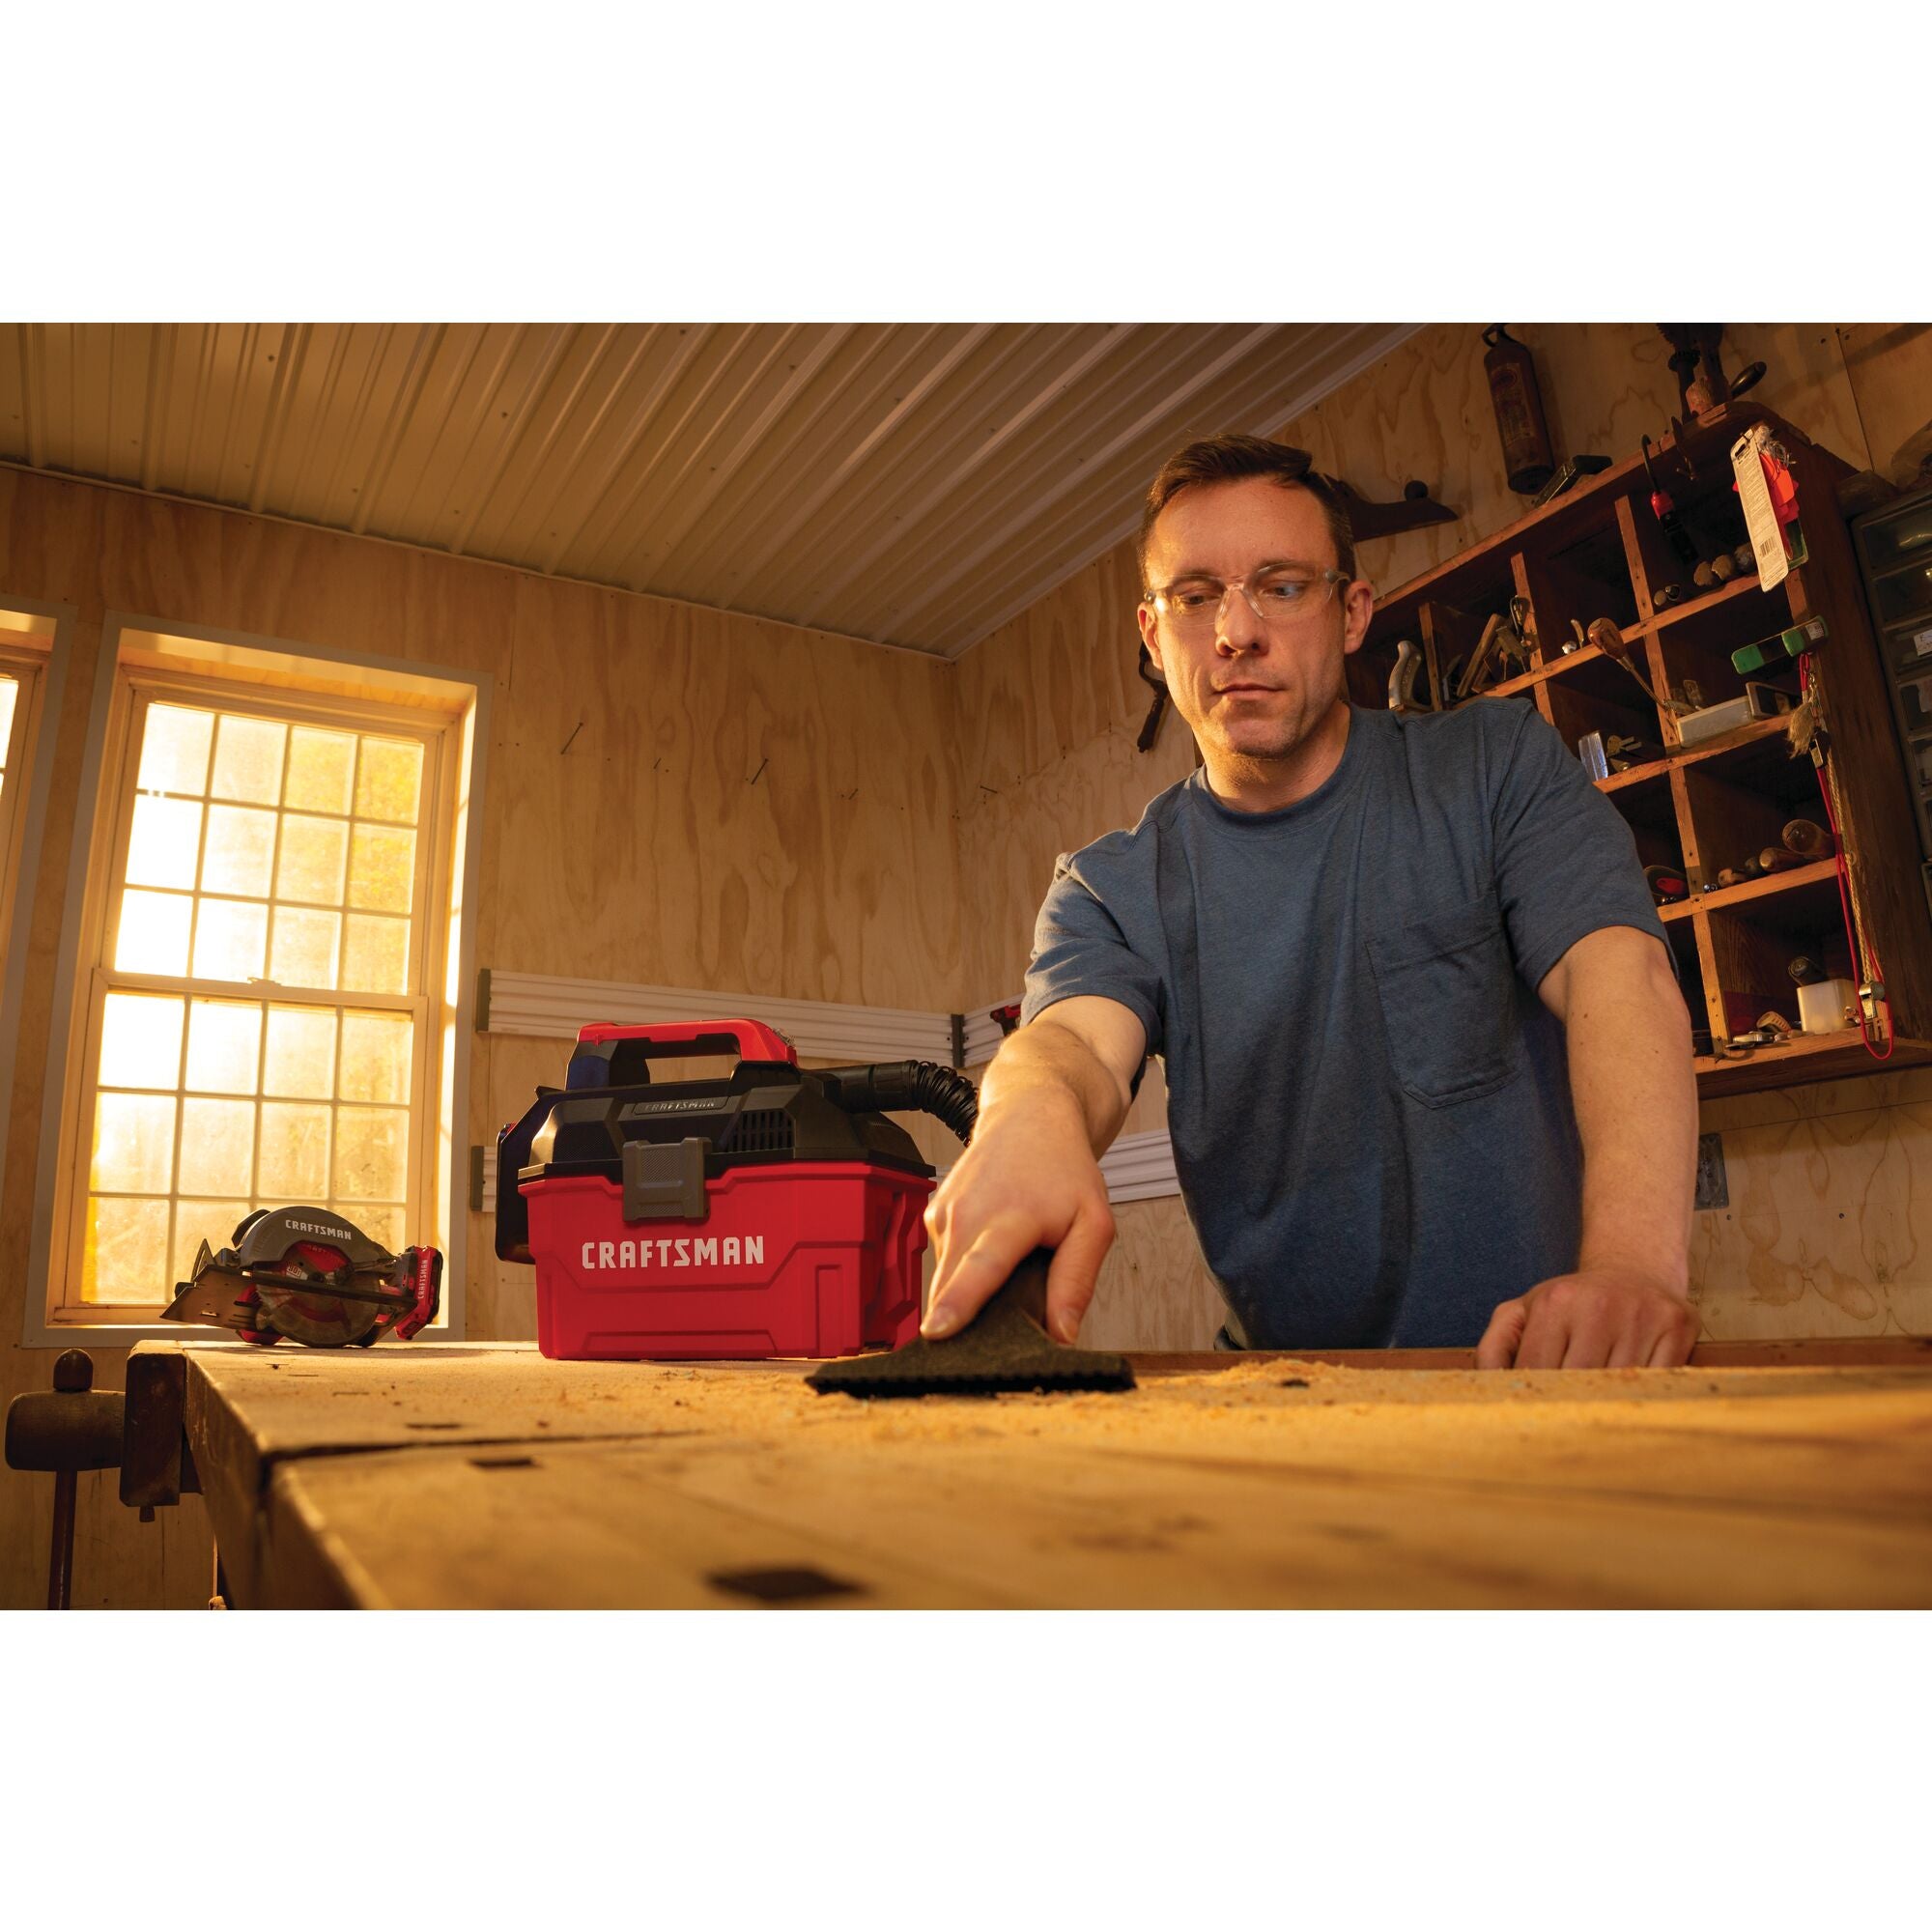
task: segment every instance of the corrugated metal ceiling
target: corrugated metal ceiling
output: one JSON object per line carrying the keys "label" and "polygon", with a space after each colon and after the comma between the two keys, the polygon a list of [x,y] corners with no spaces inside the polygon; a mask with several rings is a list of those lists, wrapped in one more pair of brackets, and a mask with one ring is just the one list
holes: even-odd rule
{"label": "corrugated metal ceiling", "polygon": [[1411,332],[1386,325],[15,325],[0,328],[0,459],[955,657],[1122,538],[1158,461],[1185,437],[1224,429],[1273,430]]}

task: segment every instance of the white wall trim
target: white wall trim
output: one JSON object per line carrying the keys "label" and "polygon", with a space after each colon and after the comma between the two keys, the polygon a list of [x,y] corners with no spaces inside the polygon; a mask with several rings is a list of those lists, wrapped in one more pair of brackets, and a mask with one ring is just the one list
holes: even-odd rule
{"label": "white wall trim", "polygon": [[1117,1139],[1099,1162],[1111,1203],[1118,1204],[1178,1195],[1179,1190],[1169,1131],[1161,1129]]}
{"label": "white wall trim", "polygon": [[951,1014],[779,998],[772,996],[580,980],[491,971],[482,1029],[493,1034],[574,1039],[582,1025],[602,1021],[624,1023],[681,1022],[726,1018],[753,1019],[779,1029],[806,1058],[856,1062],[919,1059],[952,1065],[952,1031]]}
{"label": "white wall trim", "polygon": [[[953,1014],[781,998],[777,996],[584,980],[490,970],[479,1031],[499,1035],[574,1039],[582,1025],[602,1021],[629,1023],[695,1021],[728,1017],[759,1020],[784,1033],[806,1059],[862,1062],[919,1058],[951,1066],[953,1061]],[[1005,1036],[989,1006],[963,1016],[964,1065],[969,1068],[991,1061]]]}
{"label": "white wall trim", "polygon": [[[29,1348],[66,1347],[91,1336],[105,1346],[119,1346],[126,1329],[113,1325],[54,1324],[47,1321],[49,1260],[76,966],[87,880],[122,622],[113,612],[101,623],[89,717],[77,785],[62,919],[54,970],[29,1258],[24,1297],[23,1345]],[[227,1330],[182,1327],[183,1338],[215,1339]]]}
{"label": "white wall trim", "polygon": [[[467,1136],[469,1131],[472,1059],[467,1045],[474,1031],[477,978],[475,969],[476,934],[480,921],[487,767],[491,738],[494,673],[479,670],[467,674],[471,688],[470,753],[463,827],[465,864],[458,929],[458,955],[453,1021],[452,1092],[449,1097],[450,1146],[443,1182],[449,1207],[441,1317],[446,1325],[439,1339],[467,1340],[467,1299],[469,1226],[467,1208],[469,1186]],[[459,728],[455,753],[461,757],[461,732]]]}

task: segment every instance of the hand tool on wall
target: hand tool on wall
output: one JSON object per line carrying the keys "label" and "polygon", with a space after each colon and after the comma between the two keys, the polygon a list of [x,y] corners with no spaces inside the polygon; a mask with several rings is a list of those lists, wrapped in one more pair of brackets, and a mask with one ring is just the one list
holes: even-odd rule
{"label": "hand tool on wall", "polygon": [[1397,641],[1397,663],[1391,671],[1388,688],[1388,708],[1396,713],[1434,708],[1430,705],[1417,705],[1415,695],[1418,672],[1422,669],[1424,661],[1420,647],[1405,637]]}
{"label": "hand tool on wall", "polygon": [[1710,704],[1672,704],[1678,715],[1679,740],[1687,747],[1699,744],[1765,719],[1774,718],[1790,711],[1791,702],[1789,695],[1767,683],[1747,679],[1743,696]]}
{"label": "hand tool on wall", "polygon": [[1527,671],[1531,667],[1531,656],[1536,640],[1533,611],[1530,599],[1519,593],[1511,598],[1508,606],[1509,623],[1497,636],[1497,649],[1509,676]]}
{"label": "hand tool on wall", "polygon": [[1010,1037],[1017,1028],[1022,1009],[1022,1003],[1014,1002],[990,1009],[989,1015],[1000,1027],[1003,1038]]}
{"label": "hand tool on wall", "polygon": [[1717,337],[1712,340],[1705,352],[1708,372],[1712,381],[1724,392],[1715,399],[1720,402],[1735,401],[1758,385],[1767,373],[1767,365],[1762,359],[1746,364],[1737,377],[1726,383],[1718,360],[1718,342],[1722,332],[1719,325]]}
{"label": "hand tool on wall", "polygon": [[1690,397],[1690,386],[1700,356],[1697,335],[1699,325],[1654,325],[1672,349],[1668,366],[1677,381],[1680,392],[1680,404],[1687,415],[1694,413]]}
{"label": "hand tool on wall", "polygon": [[820,1393],[840,1392],[861,1399],[1091,1390],[1116,1393],[1135,1387],[1131,1366],[1120,1354],[1084,1350],[1052,1340],[1043,1326],[1050,1250],[1037,1248],[1013,1272],[964,1329],[941,1341],[916,1339],[889,1353],[858,1356],[824,1365],[806,1378]]}
{"label": "hand tool on wall", "polygon": [[1747,854],[1733,867],[1721,870],[1719,875],[1719,884],[1736,884],[1800,868],[1810,862],[1776,846],[1767,846]]}
{"label": "hand tool on wall", "polygon": [[1564,495],[1585,476],[1601,473],[1611,466],[1611,458],[1596,455],[1577,455],[1566,460],[1533,498],[1532,508],[1539,508]]}
{"label": "hand tool on wall", "polygon": [[233,1246],[213,1253],[205,1239],[200,1246],[190,1281],[180,1285],[162,1319],[188,1324],[219,1325],[235,1329],[247,1341],[270,1347],[286,1336],[313,1347],[369,1346],[389,1331],[408,1341],[437,1316],[443,1258],[435,1248],[411,1247],[393,1256],[341,1216],[320,1208],[297,1207],[277,1210],[258,1209],[236,1228]]}
{"label": "hand tool on wall", "polygon": [[1428,484],[1412,479],[1405,484],[1402,500],[1385,502],[1366,500],[1340,478],[1324,475],[1321,480],[1333,491],[1346,509],[1350,532],[1356,542],[1400,534],[1431,525],[1458,520],[1462,514],[1432,497]]}
{"label": "hand tool on wall", "polygon": [[1679,381],[1681,404],[1688,414],[1701,415],[1746,393],[1761,381],[1767,370],[1762,360],[1747,365],[1735,381],[1727,381],[1719,355],[1725,328],[1723,325],[1654,325],[1673,349],[1668,365]]}
{"label": "hand tool on wall", "polygon": [[1538,390],[1533,360],[1527,347],[1509,335],[1505,325],[1493,325],[1483,332],[1487,352],[1484,362],[1504,457],[1509,489],[1519,494],[1533,496],[1549,481],[1556,469],[1548,427]]}
{"label": "hand tool on wall", "polygon": [[1636,665],[1630,642],[1624,638],[1619,626],[1609,617],[1601,617],[1592,621],[1584,635],[1586,642],[1602,651],[1605,656],[1619,664],[1634,679],[1644,694],[1660,710],[1675,714],[1683,708],[1676,698],[1660,698]]}
{"label": "hand tool on wall", "polygon": [[1477,648],[1463,665],[1453,683],[1452,697],[1458,702],[1469,696],[1477,688],[1497,647],[1500,637],[1509,626],[1507,618],[1499,613],[1490,617],[1481,636]]}
{"label": "hand tool on wall", "polygon": [[1605,738],[1604,747],[1607,764],[1612,772],[1628,771],[1639,765],[1660,762],[1664,755],[1662,747],[1641,737],[1611,733]]}
{"label": "hand tool on wall", "polygon": [[1678,558],[1686,568],[1694,572],[1699,560],[1695,546],[1677,516],[1671,497],[1658,480],[1651,459],[1651,440],[1646,434],[1641,440],[1641,455],[1650,488],[1650,506]]}

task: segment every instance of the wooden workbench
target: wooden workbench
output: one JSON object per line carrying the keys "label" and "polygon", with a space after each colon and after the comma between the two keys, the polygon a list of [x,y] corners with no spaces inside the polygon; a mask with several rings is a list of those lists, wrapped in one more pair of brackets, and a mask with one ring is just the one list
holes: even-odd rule
{"label": "wooden workbench", "polygon": [[518,1607],[829,1605],[845,1606],[1903,1605],[1932,1605],[1932,1351],[1744,1350],[1745,1367],[1704,1359],[1683,1371],[1479,1373],[1391,1356],[1369,1368],[1278,1356],[1141,1357],[1135,1392],[865,1403],[810,1391],[801,1363],[671,1365],[545,1362],[528,1345],[390,1346],[340,1352],[143,1343],[186,1357],[185,1424],[234,1604],[244,1606]]}

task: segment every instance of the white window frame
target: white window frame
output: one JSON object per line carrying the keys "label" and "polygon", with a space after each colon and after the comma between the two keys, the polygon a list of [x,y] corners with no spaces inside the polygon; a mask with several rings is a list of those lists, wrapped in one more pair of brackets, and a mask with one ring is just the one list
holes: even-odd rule
{"label": "white window frame", "polygon": [[76,610],[71,606],[16,598],[0,589],[0,611],[31,621],[31,630],[0,629],[0,655],[11,671],[24,668],[31,675],[16,713],[4,795],[0,795],[0,1172],[5,1172],[23,992],[48,793],[54,762],[52,748],[58,725]]}
{"label": "white window frame", "polygon": [[6,947],[5,957],[11,957],[17,873],[26,815],[21,800],[30,788],[46,665],[42,653],[14,641],[21,634],[0,631],[0,674],[15,686],[16,695],[6,745],[0,747],[0,773],[4,773],[4,783],[0,783],[0,943]]}
{"label": "white window frame", "polygon": [[[116,988],[412,1010],[420,1026],[411,1110],[418,1129],[410,1183],[420,1205],[405,1238],[440,1247],[444,1253],[443,1312],[432,1335],[463,1339],[468,1239],[467,1151],[475,912],[480,863],[481,765],[487,739],[489,673],[425,668],[383,658],[110,613],[103,632],[70,869],[42,1127],[25,1335],[28,1346],[60,1346],[84,1333],[111,1346],[145,1338],[232,1339],[228,1330],[159,1322],[160,1304],[80,1303],[79,1275],[101,1012],[110,976]],[[143,982],[140,976],[109,972],[112,917],[132,810],[136,724],[148,703],[170,700],[420,738],[426,748],[413,926],[421,941],[407,995],[313,995],[301,989],[178,980]],[[291,687],[289,674],[339,687],[326,692]]]}

